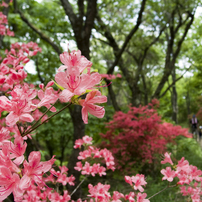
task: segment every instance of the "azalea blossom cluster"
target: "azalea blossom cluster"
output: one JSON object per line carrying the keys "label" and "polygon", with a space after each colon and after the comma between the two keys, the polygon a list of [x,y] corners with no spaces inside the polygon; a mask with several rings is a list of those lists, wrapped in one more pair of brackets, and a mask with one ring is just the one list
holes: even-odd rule
{"label": "azalea blossom cluster", "polygon": [[[10,30],[7,26],[8,22],[6,14],[5,16],[1,11],[0,13],[0,35],[3,35],[14,36],[14,32],[10,31]],[[1,4],[0,2],[0,7],[8,7],[8,4],[3,1],[2,2]]]}
{"label": "azalea blossom cluster", "polygon": [[[144,166],[147,163],[152,163],[156,162],[156,154],[161,154],[165,153],[167,148],[166,145],[171,142],[175,144],[175,138],[180,135],[182,135],[190,139],[192,136],[187,129],[180,126],[174,126],[173,124],[169,123],[163,121],[157,112],[158,103],[155,99],[150,104],[146,106],[132,107],[130,105],[128,112],[126,113],[119,111],[114,114],[113,118],[114,119],[107,123],[107,128],[109,129],[105,134],[100,134],[106,141],[102,141],[102,147],[109,149],[112,153],[115,159],[116,168],[121,169],[127,173],[133,172],[133,167],[137,162],[140,166]],[[157,159],[158,163],[160,161]]]}
{"label": "azalea blossom cluster", "polygon": [[[101,80],[100,74],[95,72],[90,72],[90,68],[92,63],[82,56],[80,51],[65,52],[59,56],[64,65],[60,67],[55,77],[56,82],[51,81],[45,86],[41,83],[38,89],[35,85],[24,82],[27,75],[24,69],[24,65],[29,62],[30,58],[36,55],[41,50],[36,43],[31,42],[27,44],[21,43],[12,44],[10,50],[5,50],[5,56],[0,64],[0,89],[2,93],[0,97],[0,114],[4,113],[4,117],[1,121],[0,136],[0,201],[4,201],[12,192],[14,197],[15,201],[46,201],[47,199],[51,201],[66,201],[71,200],[70,194],[66,191],[61,195],[46,185],[51,183],[56,185],[60,183],[64,186],[67,184],[74,186],[74,176],[68,176],[68,170],[65,166],[59,167],[61,171],[57,171],[52,168],[55,160],[54,156],[50,161],[41,162],[41,153],[36,151],[31,152],[26,161],[25,157],[25,153],[27,146],[26,139],[31,137],[31,132],[36,128],[34,128],[40,121],[44,122],[48,119],[48,115],[40,113],[39,108],[46,107],[48,111],[56,112],[56,108],[53,105],[58,99],[63,102],[68,102],[81,105],[84,123],[88,122],[88,112],[100,118],[104,116],[104,108],[94,104],[107,102],[106,96],[102,96],[101,93],[93,87],[99,84]],[[113,169],[113,158],[107,150],[103,151],[98,155],[106,160],[108,168]],[[1,14],[0,22],[2,31],[7,21],[7,17]],[[98,173],[104,173],[105,168],[97,165],[95,169],[99,167]],[[54,82],[59,88],[59,92],[53,89]],[[79,99],[80,95],[86,95],[86,99]],[[5,31],[0,33],[2,35],[9,35]],[[27,124],[36,121],[33,125]],[[99,151],[95,147],[94,151]],[[86,137],[83,138],[86,142]],[[83,72],[87,69],[86,73]]]}
{"label": "azalea blossom cluster", "polygon": [[176,178],[178,179],[177,185],[180,186],[181,193],[185,196],[190,196],[193,202],[200,202],[200,197],[202,194],[202,171],[197,168],[196,166],[191,165],[190,166],[188,161],[187,161],[183,156],[179,162],[178,160],[178,164],[174,165],[170,157],[171,155],[172,154],[167,152],[164,154],[165,158],[161,163],[164,164],[168,163],[171,164],[172,168],[170,167],[166,167],[166,169],[162,169],[161,172],[164,176],[162,179],[171,182]]}
{"label": "azalea blossom cluster", "polygon": [[[117,191],[114,191],[112,197],[109,191],[110,187],[110,185],[104,185],[100,183],[94,186],[91,184],[88,185],[90,195],[87,196],[91,196],[89,197],[94,198],[95,202],[121,202],[124,198],[124,201],[135,202],[149,202],[149,199],[146,199],[147,195],[146,193],[140,193],[144,191],[145,190],[141,187],[143,186],[146,184],[147,184],[144,178],[144,175],[140,175],[138,174],[135,176],[131,176],[133,177],[127,176],[125,176],[125,181],[129,184],[131,185],[132,189],[137,192],[131,192],[128,194],[124,195],[124,194]],[[89,200],[92,201],[94,200]]]}
{"label": "azalea blossom cluster", "polygon": [[[27,74],[24,69],[24,65],[29,62],[30,58],[30,57],[35,55],[39,52],[41,52],[41,48],[39,48],[37,44],[33,42],[30,42],[26,44],[22,43],[23,44],[16,43],[12,44],[11,47],[10,51],[8,50],[5,51],[6,56],[0,64],[0,86],[1,84],[0,90],[5,92],[6,91],[11,90],[13,89],[15,85],[24,83],[24,81],[23,81],[27,76]],[[33,85],[30,86],[33,87]]]}
{"label": "azalea blossom cluster", "polygon": [[[59,95],[59,100],[62,102],[70,102],[78,104],[82,106],[82,118],[84,123],[88,123],[88,112],[96,117],[101,118],[104,116],[105,112],[104,108],[100,106],[94,104],[98,104],[107,102],[107,97],[100,94],[102,93],[95,88],[96,85],[100,84],[102,76],[97,72],[91,72],[92,63],[83,56],[81,56],[81,52],[79,49],[78,51],[66,52],[60,55],[60,60],[64,65],[60,66],[56,75],[55,78],[57,85],[62,91]],[[84,94],[87,94],[85,99],[78,99],[79,95],[80,96]]]}
{"label": "azalea blossom cluster", "polygon": [[[75,170],[81,171],[81,174],[84,175],[90,175],[95,176],[95,174],[99,174],[100,176],[105,175],[106,175],[106,169],[109,169],[113,170],[115,169],[114,164],[114,159],[110,151],[106,149],[103,149],[101,150],[92,146],[90,146],[92,143],[92,138],[88,136],[85,136],[81,139],[79,139],[75,141],[75,145],[74,148],[81,148],[82,145],[85,145],[86,149],[85,150],[80,152],[78,158],[80,160],[84,161],[85,163],[84,167],[81,161],[78,161],[76,165]],[[91,166],[89,162],[86,160],[88,159],[92,160],[97,158],[103,158],[105,162],[106,166],[106,168],[104,166],[100,166],[100,163],[95,163]]]}
{"label": "azalea blossom cluster", "polygon": [[[74,185],[74,176],[67,177],[67,168],[62,167],[61,172],[53,170],[52,166],[54,162],[54,157],[50,160],[45,162],[41,162],[41,156],[40,152],[31,152],[27,161],[24,156],[26,150],[27,144],[25,141],[27,136],[31,138],[30,134],[33,128],[25,123],[31,123],[38,120],[46,121],[46,116],[39,111],[39,108],[44,107],[53,112],[57,111],[53,105],[58,99],[65,101],[61,98],[66,97],[65,93],[68,93],[68,90],[72,90],[72,88],[66,89],[61,92],[53,90],[54,81],[50,81],[45,87],[44,84],[40,84],[38,89],[33,85],[23,82],[27,75],[22,66],[29,61],[29,57],[33,56],[41,49],[34,43],[24,44],[20,45],[16,43],[11,46],[11,51],[7,51],[7,57],[2,62],[0,66],[2,79],[1,88],[5,95],[0,96],[0,112],[7,112],[7,116],[5,118],[5,127],[1,127],[0,158],[0,202],[9,196],[12,192],[16,201],[35,201],[48,198],[51,201],[67,201],[71,199],[70,195],[66,192],[62,195],[50,189],[46,184],[48,182]],[[89,79],[88,88],[85,90],[81,88],[70,92],[77,97],[72,98],[73,102],[77,104],[81,104],[83,108],[82,111],[84,119],[86,121],[88,111],[95,111],[95,115],[100,118],[104,116],[104,108],[93,104],[98,103],[106,102],[106,97],[101,95],[99,91],[91,89],[95,84],[99,83],[101,78],[98,73],[90,74],[90,72],[85,75],[81,75],[81,81],[84,77]],[[104,149],[99,155],[107,160],[107,164],[109,168],[112,168],[111,157]],[[66,76],[69,81],[67,85],[72,87],[76,77],[74,73]],[[94,166],[95,171],[97,168],[99,173],[104,173],[105,168],[97,165],[97,167]],[[87,89],[89,92],[85,99],[78,99],[78,96],[86,92]],[[64,58],[70,56],[62,54],[61,58],[67,61],[72,58]],[[62,74],[67,72],[59,72],[56,76],[56,82]],[[48,177],[44,178],[44,174],[48,175],[48,172],[52,173]],[[78,59],[77,51],[72,53]],[[65,99],[66,103],[71,100]],[[62,79],[57,83],[61,84]],[[78,69],[78,65],[74,68]],[[82,60],[83,56],[79,58]],[[86,137],[84,139],[86,142]],[[52,179],[57,177],[57,179]]]}
{"label": "azalea blossom cluster", "polygon": [[[166,169],[162,169],[161,172],[164,176],[163,176],[162,180],[167,180],[169,183],[167,188],[174,187],[179,187],[183,196],[187,196],[193,202],[201,202],[200,198],[202,194],[202,188],[201,184],[202,180],[202,171],[197,168],[196,166],[190,165],[188,161],[183,158],[175,165],[171,159],[171,153],[166,152],[164,155],[164,159],[160,163],[163,164],[170,163],[172,167],[166,167]],[[107,201],[114,202],[121,202],[123,198],[124,201],[135,202],[149,202],[153,196],[146,199],[147,195],[144,191],[143,185],[144,187],[147,183],[145,179],[145,176],[141,174],[136,175],[131,177],[129,176],[125,176],[125,180],[131,187],[134,191],[129,193],[125,195],[114,190],[112,197],[109,191],[111,185],[104,185],[100,183],[94,186],[89,183],[89,191],[90,195],[89,196],[95,199],[95,202],[103,202]],[[175,177],[176,181],[171,186],[171,181],[172,183]]]}
{"label": "azalea blossom cluster", "polygon": [[32,182],[29,187],[26,191],[23,196],[23,201],[36,201],[36,202],[40,201],[44,201],[44,202],[48,200],[52,202],[66,202],[71,200],[71,198],[70,193],[66,190],[64,190],[63,194],[58,193],[55,189],[49,187],[45,184],[50,184],[50,183],[55,186],[62,184],[64,187],[67,183],[73,187],[75,178],[74,178],[72,174],[71,176],[67,177],[68,173],[68,168],[65,166],[59,166],[59,170],[57,171],[54,170],[56,169],[51,168],[49,172],[49,175],[43,176],[43,181],[44,183],[42,187],[38,186],[37,184]]}

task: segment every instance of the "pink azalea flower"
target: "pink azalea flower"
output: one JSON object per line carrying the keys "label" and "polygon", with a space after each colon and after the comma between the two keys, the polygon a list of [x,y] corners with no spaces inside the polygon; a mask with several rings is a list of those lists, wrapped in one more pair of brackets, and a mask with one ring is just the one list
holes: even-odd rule
{"label": "pink azalea flower", "polygon": [[92,172],[92,168],[88,162],[85,162],[85,164],[82,169],[83,169],[81,173],[83,175],[88,175]]}
{"label": "pink azalea flower", "polygon": [[92,144],[92,137],[90,137],[86,135],[87,136],[85,136],[82,138],[85,144]]}
{"label": "pink azalea flower", "polygon": [[198,168],[196,166],[190,165],[190,179],[193,180],[195,179],[197,181],[201,181],[201,177],[200,176],[202,175],[202,171],[200,170],[198,170]]}
{"label": "pink azalea flower", "polygon": [[57,180],[57,182],[61,183],[65,186],[67,184],[68,178],[66,175],[67,174],[60,174]]}
{"label": "pink azalea flower", "polygon": [[100,83],[101,77],[99,73],[87,74],[80,74],[79,68],[77,67],[73,68],[69,68],[64,72],[58,72],[55,77],[56,82],[65,89],[60,93],[59,98],[62,102],[69,102],[70,99],[75,95],[81,95],[81,94],[86,92],[87,89],[92,89],[95,85]]}
{"label": "pink azalea flower", "polygon": [[186,174],[182,174],[178,173],[177,176],[179,178],[179,182],[177,184],[181,185],[185,184],[189,184],[191,181],[188,177],[188,175]]}
{"label": "pink azalea flower", "polygon": [[175,171],[171,170],[171,168],[170,167],[166,167],[166,169],[162,169],[161,172],[164,176],[162,179],[163,180],[169,180],[167,181],[172,182],[174,177],[175,177],[176,174]]}
{"label": "pink azalea flower", "polygon": [[102,149],[100,152],[100,156],[101,154],[104,159],[105,159],[106,163],[107,169],[115,170],[114,164],[115,166],[114,158],[115,157],[113,157],[111,152],[105,148],[106,149]]}
{"label": "pink azalea flower", "polygon": [[27,189],[31,184],[31,180],[33,180],[37,183],[39,184],[43,183],[44,186],[44,184],[42,180],[42,174],[46,173],[47,172],[52,168],[52,164],[53,164],[55,160],[52,158],[51,160],[44,162],[40,162],[41,158],[41,153],[36,151],[32,151],[34,152],[31,152],[28,158],[29,163],[25,160],[23,164],[24,165],[23,176],[21,179],[20,185],[21,189]]}
{"label": "pink azalea flower", "polygon": [[10,154],[8,147],[8,145],[3,145],[2,150],[0,150],[0,166],[4,166],[8,168],[11,172],[14,172],[19,173],[20,171],[19,167],[14,163],[13,162],[11,159]]}
{"label": "pink azalea flower", "polygon": [[133,192],[131,192],[127,195],[125,195],[125,199],[128,200],[130,201],[128,202],[135,202],[134,196],[135,198],[135,193]]}
{"label": "pink azalea flower", "polygon": [[[32,115],[35,121],[39,120],[43,114],[42,112],[37,109],[36,110],[32,112]],[[44,117],[40,120],[43,121],[44,121],[49,117],[47,115],[43,116]]]}
{"label": "pink azalea flower", "polygon": [[110,199],[111,197],[109,192],[108,191],[110,187],[110,185],[104,185],[100,183],[99,183],[93,187],[93,185],[89,184],[88,186],[90,195],[87,195],[93,198],[95,198],[95,201],[110,201]]}
{"label": "pink azalea flower", "polygon": [[10,111],[12,106],[12,104],[10,100],[5,96],[1,96],[0,99],[0,105],[2,110],[0,111]]}
{"label": "pink azalea flower", "polygon": [[73,168],[76,169],[74,170],[81,171],[83,167],[81,161],[79,161],[75,164],[77,165]]}
{"label": "pink azalea flower", "polygon": [[68,170],[69,169],[65,166],[59,166],[59,168],[61,171],[61,173],[66,173]]}
{"label": "pink azalea flower", "polygon": [[10,139],[11,138],[10,133],[10,132],[7,128],[3,127],[0,129],[0,144],[4,141]]}
{"label": "pink azalea flower", "polygon": [[141,192],[143,192],[145,190],[141,187],[143,186],[147,184],[147,183],[144,178],[144,175],[140,174],[135,175],[137,176],[132,176],[131,179],[134,184],[134,189],[137,190],[137,189]]}
{"label": "pink azalea flower", "polygon": [[33,107],[31,101],[36,95],[36,91],[32,89],[31,90],[27,84],[23,85],[25,86],[19,86],[21,85],[16,86],[10,93],[12,97],[12,99],[11,101],[7,98],[3,96],[0,99],[0,103],[3,109],[10,112],[8,116],[6,118],[6,123],[8,126],[12,126],[16,124],[16,122],[20,121],[31,122],[35,119],[30,115],[30,113],[33,109]]}
{"label": "pink azalea flower", "polygon": [[28,106],[23,109],[22,110],[23,106],[22,103],[13,103],[13,107],[15,108],[15,112],[13,111],[12,110],[6,118],[6,124],[11,127],[12,126],[13,126],[17,123],[15,122],[21,121],[30,122],[34,121],[34,119],[28,112],[32,111],[31,110]]}
{"label": "pink azalea flower", "polygon": [[80,74],[85,68],[93,66],[92,65],[92,63],[83,56],[81,56],[81,52],[80,50],[76,51],[74,50],[71,52],[65,52],[61,54],[60,53],[60,58],[61,62],[65,65],[59,66],[61,67],[57,70],[60,71],[61,71],[68,68],[78,67],[79,69]]}
{"label": "pink azalea flower", "polygon": [[103,118],[105,111],[103,107],[96,105],[93,104],[98,103],[103,103],[107,102],[107,98],[106,96],[102,96],[100,92],[98,91],[92,91],[86,96],[85,100],[79,100],[79,102],[82,107],[82,118],[85,124],[89,123],[88,122],[88,112],[93,115],[97,117],[98,118]]}
{"label": "pink azalea flower", "polygon": [[119,191],[114,191],[113,193],[112,200],[113,198],[112,202],[120,202],[122,201],[118,199],[123,198],[124,198],[124,195],[123,194],[118,192]]}
{"label": "pink azalea flower", "polygon": [[72,174],[71,176],[67,178],[67,183],[68,181],[69,185],[74,186],[76,184],[74,182],[75,178]]}
{"label": "pink azalea flower", "polygon": [[165,158],[162,162],[161,160],[161,164],[170,163],[172,166],[173,164],[173,163],[170,157],[171,153],[166,152],[165,155],[164,153]]}
{"label": "pink azalea flower", "polygon": [[13,162],[19,166],[23,161],[24,159],[24,155],[27,145],[26,141],[25,143],[22,137],[21,136],[17,136],[14,141],[14,145],[12,142],[6,142],[3,144],[7,144],[9,152],[11,153],[10,158],[12,159],[16,158],[15,159]]}
{"label": "pink azalea flower", "polygon": [[6,166],[1,166],[0,169],[0,201],[3,201],[5,199],[13,192],[13,193],[16,199],[22,196],[22,192],[23,191],[19,190],[19,185],[20,179],[18,175],[16,173],[12,174],[9,168],[5,167]]}
{"label": "pink azalea flower", "polygon": [[125,181],[132,186],[132,181],[130,176],[125,176]]}
{"label": "pink azalea flower", "polygon": [[106,169],[106,168],[102,166],[99,166],[97,172],[99,175],[99,176],[106,175],[106,171],[105,173]]}
{"label": "pink azalea flower", "polygon": [[86,150],[82,152],[79,152],[78,160],[79,159],[80,160],[85,159],[89,157],[91,157],[91,151],[87,150]]}
{"label": "pink azalea flower", "polygon": [[[54,88],[50,87],[46,89],[45,92],[43,90],[39,90],[38,92],[38,96],[41,101],[37,104],[37,107],[45,106],[45,107],[49,108],[52,106],[49,104],[53,104],[57,101],[58,97],[58,96],[54,94],[53,89]],[[56,112],[56,108],[54,107],[53,106],[50,110],[50,111],[55,112]]]}
{"label": "pink azalea flower", "polygon": [[180,172],[180,171],[184,171],[188,173],[191,171],[189,164],[190,163],[186,160],[185,159],[183,156],[180,161],[178,161],[177,167],[177,171]]}
{"label": "pink azalea flower", "polygon": [[77,139],[75,142],[74,148],[77,149],[77,148],[81,148],[81,147],[84,143],[85,142],[81,139]]}
{"label": "pink azalea flower", "polygon": [[147,199],[145,199],[147,195],[146,193],[141,194],[143,193],[138,193],[137,196],[137,202],[151,202]]}

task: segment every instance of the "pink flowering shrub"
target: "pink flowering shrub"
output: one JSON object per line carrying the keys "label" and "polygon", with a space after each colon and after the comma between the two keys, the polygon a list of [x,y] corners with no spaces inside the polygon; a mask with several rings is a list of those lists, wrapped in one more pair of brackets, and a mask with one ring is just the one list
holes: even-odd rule
{"label": "pink flowering shrub", "polygon": [[[10,31],[9,28],[8,29],[6,25],[8,24],[7,16],[5,15],[1,12],[0,13],[0,35],[3,35],[14,36],[14,32]],[[7,5],[3,0],[1,4],[0,2],[0,7],[8,7],[8,3]]]}
{"label": "pink flowering shrub", "polygon": [[[159,158],[159,154],[165,153],[166,149],[166,144],[171,142],[174,143],[175,138],[180,135],[187,137],[191,137],[191,134],[188,133],[188,129],[184,129],[179,126],[175,126],[170,123],[163,122],[161,118],[158,114],[156,109],[153,108],[153,104],[146,106],[134,107],[130,107],[128,112],[124,113],[120,111],[115,113],[112,121],[107,124],[108,131],[104,134],[100,134],[107,141],[102,143],[102,146],[108,148],[112,153],[115,158],[116,168],[123,170],[127,172],[131,171],[133,165],[137,164],[142,166],[147,163],[152,163]],[[157,106],[155,103],[155,107]]]}

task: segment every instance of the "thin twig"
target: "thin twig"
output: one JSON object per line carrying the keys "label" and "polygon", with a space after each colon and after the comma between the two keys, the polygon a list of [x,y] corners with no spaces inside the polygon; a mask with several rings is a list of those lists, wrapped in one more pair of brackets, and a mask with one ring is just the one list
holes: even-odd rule
{"label": "thin twig", "polygon": [[22,137],[23,137],[30,133],[40,126],[45,122],[47,121],[62,111],[71,105],[73,103],[70,103],[64,107],[60,110],[51,116],[49,117],[40,124],[34,127],[30,130],[29,130],[22,135]]}
{"label": "thin twig", "polygon": [[44,113],[38,120],[39,121],[37,121],[26,131],[24,131],[22,135],[30,133],[30,132],[35,125],[40,122],[40,120],[46,115],[44,114],[48,114],[47,113],[54,105],[55,104],[51,105],[52,106],[48,108]]}
{"label": "thin twig", "polygon": [[149,200],[149,199],[154,197],[155,196],[159,194],[168,188],[171,188],[176,186],[178,185],[174,185],[170,186],[168,184],[168,186],[156,193],[147,199]]}
{"label": "thin twig", "polygon": [[73,191],[70,195],[71,197],[73,195],[80,186],[84,181],[87,177],[87,175],[79,184]]}

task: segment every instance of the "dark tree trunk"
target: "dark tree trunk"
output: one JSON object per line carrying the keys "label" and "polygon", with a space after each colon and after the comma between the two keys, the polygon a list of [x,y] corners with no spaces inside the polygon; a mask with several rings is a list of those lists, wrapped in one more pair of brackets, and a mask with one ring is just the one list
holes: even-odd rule
{"label": "dark tree trunk", "polygon": [[[67,0],[60,0],[64,9],[64,10],[70,21],[73,29],[78,49],[80,50],[83,56],[90,60],[90,40],[92,29],[94,25],[94,22],[97,10],[97,0],[88,0],[87,3],[87,9],[85,10],[84,0],[79,0],[77,1],[78,7],[78,15],[74,13],[73,9],[69,1]],[[80,139],[85,135],[85,125],[82,119],[81,108],[80,106],[74,106],[70,109],[70,113],[72,118],[74,130],[73,137],[73,142],[74,144],[75,140]],[[70,157],[68,165],[70,175],[72,174],[76,178],[74,187],[70,186],[69,185],[68,190],[73,191],[79,184],[80,172],[77,171],[73,168],[75,167],[78,160],[79,150],[77,149],[73,149],[71,154]],[[79,187],[72,196],[72,200],[76,200],[81,197],[81,187]],[[85,21],[84,19],[85,16]]]}
{"label": "dark tree trunk", "polygon": [[190,105],[190,98],[189,89],[187,91],[186,100],[187,112],[189,116],[191,114]]}
{"label": "dark tree trunk", "polygon": [[[83,56],[90,60],[90,42],[91,32],[94,25],[94,21],[97,10],[97,0],[87,0],[87,10],[84,4],[84,0],[77,0],[78,8],[78,12],[79,13],[75,14],[71,5],[68,0],[60,0],[65,12],[69,19],[73,30],[78,49],[80,50]],[[73,138],[73,144],[76,139],[82,138],[85,134],[85,125],[82,119],[81,110],[81,106],[71,106],[70,112],[73,124],[74,129]],[[29,21],[23,14],[20,10],[17,10],[16,0],[14,0],[16,7],[17,12],[19,13],[22,20],[45,41],[51,45],[58,54],[62,53],[60,46],[56,44],[46,35],[31,23]],[[78,160],[77,158],[79,154],[79,150],[73,149],[70,157],[68,165],[69,171],[69,175],[74,175],[76,179],[75,181],[75,185],[73,188],[72,186],[68,187],[68,191],[73,191],[77,186],[79,184],[80,172],[75,171],[74,168]],[[73,200],[76,200],[81,197],[81,188],[79,187],[72,197]]]}
{"label": "dark tree trunk", "polygon": [[142,72],[141,76],[143,84],[144,90],[144,105],[148,105],[149,100],[148,99],[148,93],[147,84],[146,83],[144,74]]}
{"label": "dark tree trunk", "polygon": [[[182,44],[183,43],[190,28],[194,20],[194,15],[195,14],[190,11],[184,13],[186,13],[187,16],[185,20],[180,20],[175,22],[175,21],[177,15],[178,16],[179,15],[178,10],[179,9],[174,9],[172,13],[170,15],[170,20],[168,30],[169,33],[166,33],[167,41],[167,46],[165,63],[163,75],[152,97],[155,98],[159,99],[163,93],[161,93],[162,90],[169,77],[172,73],[173,69],[175,68],[175,64],[178,56],[180,52]],[[185,28],[182,32],[182,36],[177,41],[177,36],[179,36],[179,29],[183,27]],[[176,4],[176,8],[178,8],[179,4]],[[177,24],[174,26],[175,23]],[[186,15],[185,14],[181,14],[184,15]]]}
{"label": "dark tree trunk", "polygon": [[132,106],[138,107],[141,103],[141,97],[140,96],[141,94],[139,90],[138,85],[135,85],[133,89],[132,90],[132,98],[131,102]]}
{"label": "dark tree trunk", "polygon": [[[177,98],[177,94],[176,85],[175,83],[172,88],[171,102],[172,104],[172,119],[177,125],[178,121],[177,117],[178,111]],[[172,74],[172,80],[175,81],[176,79],[176,72],[174,67]]]}
{"label": "dark tree trunk", "polygon": [[[81,111],[81,107],[79,106],[74,106],[70,109],[70,113],[72,118],[74,130],[73,137],[73,141],[74,143],[77,139],[81,139],[85,134],[85,125],[82,119]],[[79,177],[80,179],[80,172],[77,171],[73,168],[77,165],[76,164],[78,161],[77,157],[78,157],[80,150],[78,149],[73,149],[69,159],[68,165],[69,171],[67,172],[71,175],[74,175],[75,179],[75,186],[69,186],[68,189],[70,192],[74,191],[74,190],[79,183],[80,182]],[[76,192],[72,195],[72,199],[75,200],[79,198],[81,198],[81,190],[79,187]]]}
{"label": "dark tree trunk", "polygon": [[[96,28],[100,31],[101,31],[108,41],[110,46],[113,48],[113,52],[115,57],[115,59],[113,63],[109,68],[107,72],[107,74],[113,74],[115,66],[118,64],[124,76],[127,81],[132,92],[132,94],[135,99],[134,101],[132,98],[132,106],[133,104],[135,105],[139,103],[138,99],[136,96],[137,92],[133,90],[133,79],[131,76],[131,74],[127,68],[126,69],[123,61],[122,56],[122,55],[130,41],[135,34],[138,30],[140,25],[142,22],[142,18],[146,3],[146,0],[142,0],[141,3],[141,7],[139,11],[137,21],[135,25],[131,30],[126,37],[124,42],[121,48],[119,48],[119,46],[112,34],[109,30],[108,27],[108,25],[103,22],[98,13],[96,17],[96,18],[99,24],[99,28]],[[112,101],[113,106],[116,111],[119,111],[120,109],[116,100],[115,94],[113,91],[112,86],[108,86],[108,90],[110,97]],[[138,77],[139,79],[139,74],[136,74]],[[135,85],[136,85],[136,80],[134,81]]]}

